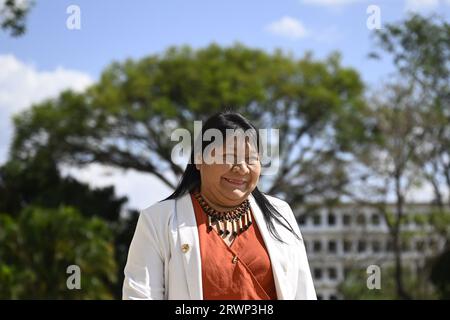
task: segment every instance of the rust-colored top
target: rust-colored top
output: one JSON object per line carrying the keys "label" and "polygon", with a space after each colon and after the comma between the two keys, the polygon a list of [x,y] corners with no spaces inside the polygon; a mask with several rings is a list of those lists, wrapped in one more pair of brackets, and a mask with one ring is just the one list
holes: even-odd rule
{"label": "rust-colored top", "polygon": [[270,259],[261,235],[251,212],[253,222],[249,228],[241,234],[236,237],[229,247],[215,229],[207,232],[207,216],[193,195],[191,195],[198,228],[201,257],[203,293],[203,299],[208,300],[276,300],[277,296]]}

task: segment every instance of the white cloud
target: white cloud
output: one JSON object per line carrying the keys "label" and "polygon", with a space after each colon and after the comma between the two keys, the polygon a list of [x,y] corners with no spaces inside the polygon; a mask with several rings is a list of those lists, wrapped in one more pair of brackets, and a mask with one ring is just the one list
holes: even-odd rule
{"label": "white cloud", "polygon": [[436,9],[439,5],[441,1],[439,0],[406,0],[405,3],[405,9],[408,11],[420,12],[429,11]]}
{"label": "white cloud", "polygon": [[33,65],[25,63],[19,60],[13,55],[8,54],[6,55],[0,55],[0,131],[0,163],[5,162],[13,130],[11,119],[12,115],[30,106],[47,98],[54,97],[64,89],[72,89],[79,92],[92,83],[91,77],[85,73],[59,67],[51,71],[39,71]]}
{"label": "white cloud", "polygon": [[[48,71],[41,71],[31,64],[19,60],[13,55],[0,55],[0,165],[6,160],[10,142],[13,134],[12,115],[21,111],[45,99],[55,97],[63,90],[70,89],[80,92],[93,83],[91,76],[86,73],[61,67]],[[70,174],[79,180],[89,184],[94,187],[99,187],[111,185],[115,185],[117,194],[121,196],[128,196],[129,200],[128,206],[134,208],[144,208],[170,195],[170,189],[153,176],[130,170],[126,171],[97,165],[91,165],[81,169],[63,167],[62,171],[64,175]]]}
{"label": "white cloud", "polygon": [[359,2],[361,2],[361,0],[301,0],[302,4],[319,6],[334,7],[338,7],[347,5]]}
{"label": "white cloud", "polygon": [[32,65],[21,62],[13,55],[0,55],[0,70],[3,70],[0,74],[0,110],[2,117],[31,106],[32,103],[36,103],[50,97],[54,97],[62,91],[66,89],[72,89],[76,91],[82,91],[93,82],[91,78],[88,74],[79,71],[71,70],[59,67],[51,71],[39,71]]}
{"label": "white cloud", "polygon": [[295,40],[306,37],[308,35],[308,31],[306,29],[303,25],[302,22],[294,18],[288,16],[284,16],[284,17],[277,21],[273,22],[266,27],[267,31],[273,34]]}

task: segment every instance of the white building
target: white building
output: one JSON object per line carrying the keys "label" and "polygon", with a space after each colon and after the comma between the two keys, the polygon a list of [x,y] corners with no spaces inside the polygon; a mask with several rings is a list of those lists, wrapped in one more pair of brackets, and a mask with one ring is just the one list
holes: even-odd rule
{"label": "white building", "polygon": [[[345,204],[341,204],[333,206],[318,206],[305,209],[306,214],[298,210],[296,215],[304,240],[317,293],[319,299],[341,299],[336,286],[343,281],[350,270],[357,267],[366,269],[370,265],[384,266],[393,263],[394,259],[392,247],[387,225],[384,218],[375,207],[367,205]],[[432,207],[427,204],[409,204],[404,207],[409,219],[402,226],[402,231],[411,231],[411,237],[407,240],[402,241],[402,257],[403,265],[415,272],[423,265],[427,256],[433,255],[442,250],[443,242],[439,236],[429,234],[433,229],[428,225],[420,224],[420,216],[427,215]],[[394,206],[390,205],[389,210],[394,213]],[[417,231],[423,231],[421,236]]]}

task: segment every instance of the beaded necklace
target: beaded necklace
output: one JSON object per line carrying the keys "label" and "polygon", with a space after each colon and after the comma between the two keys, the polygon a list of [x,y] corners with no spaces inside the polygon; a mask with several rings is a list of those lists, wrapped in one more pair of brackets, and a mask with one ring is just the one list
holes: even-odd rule
{"label": "beaded necklace", "polygon": [[247,199],[237,207],[231,210],[224,212],[220,212],[209,206],[202,196],[200,192],[197,190],[192,193],[208,217],[208,223],[207,228],[208,232],[212,230],[214,224],[216,224],[218,231],[219,235],[229,235],[230,233],[235,236],[241,233],[249,228],[252,223],[250,211],[250,203],[248,199]]}

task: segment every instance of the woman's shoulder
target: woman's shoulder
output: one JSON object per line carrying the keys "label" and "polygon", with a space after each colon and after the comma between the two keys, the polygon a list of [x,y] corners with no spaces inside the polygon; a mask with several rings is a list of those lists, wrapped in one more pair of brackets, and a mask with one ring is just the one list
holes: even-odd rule
{"label": "woman's shoulder", "polygon": [[154,223],[162,222],[166,223],[171,216],[174,210],[174,206],[175,200],[171,199],[167,200],[163,200],[155,203],[141,210],[140,209],[140,214],[141,218]]}
{"label": "woman's shoulder", "polygon": [[159,201],[145,208],[140,210],[141,214],[153,214],[156,212],[164,211],[173,206],[175,200],[173,199],[167,199],[169,200],[165,200]]}

